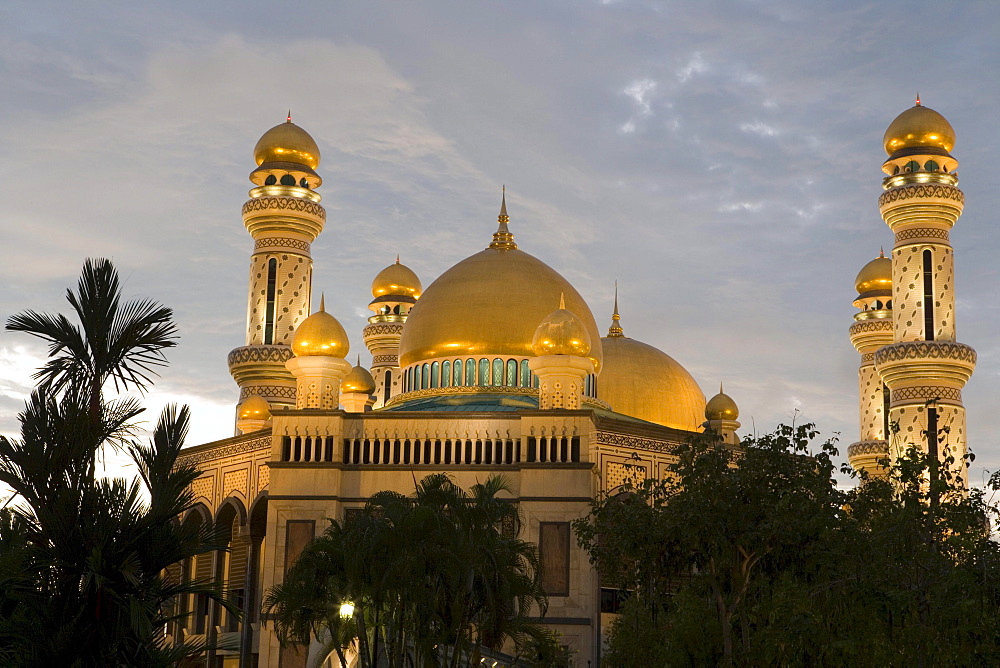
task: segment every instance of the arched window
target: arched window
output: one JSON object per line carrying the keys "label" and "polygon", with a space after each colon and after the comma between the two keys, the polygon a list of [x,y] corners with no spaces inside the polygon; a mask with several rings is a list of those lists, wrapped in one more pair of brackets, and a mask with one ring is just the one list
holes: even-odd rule
{"label": "arched window", "polygon": [[277,261],[274,257],[268,260],[267,269],[266,299],[265,314],[264,339],[264,344],[272,344],[274,341],[274,329],[276,306],[276,287]]}
{"label": "arched window", "polygon": [[920,170],[921,168],[920,164],[916,161],[911,160],[905,164],[904,169],[905,172],[915,172]]}
{"label": "arched window", "polygon": [[517,387],[517,361],[513,359],[509,359],[507,362],[507,370],[505,384],[510,387]]}
{"label": "arched window", "polygon": [[424,389],[429,388],[430,384],[430,371],[429,364],[425,363],[422,366],[421,376],[421,380],[420,389]]}
{"label": "arched window", "polygon": [[589,374],[585,377],[585,381],[584,394],[586,396],[591,396],[591,376]]}
{"label": "arched window", "polygon": [[303,177],[302,177],[299,182],[299,186],[303,188],[308,188],[308,184],[307,180]]}
{"label": "arched window", "polygon": [[439,362],[435,361],[431,363],[431,381],[430,388],[437,388],[439,384],[440,375]]}
{"label": "arched window", "polygon": [[450,387],[452,378],[451,371],[451,362],[446,360],[442,362],[441,367],[441,387]]}
{"label": "arched window", "polygon": [[532,384],[535,389],[539,389],[539,379],[537,375],[533,374],[532,377],[533,382]]}
{"label": "arched window", "polygon": [[463,365],[461,359],[456,359],[454,362],[453,372],[454,374],[454,386],[461,386],[463,383]]}
{"label": "arched window", "polygon": [[519,385],[522,387],[531,387],[531,374],[527,359],[521,361],[520,366],[520,380]]}
{"label": "arched window", "polygon": [[928,171],[939,171],[939,165],[933,160],[929,160],[925,163],[924,168]]}
{"label": "arched window", "polygon": [[290,174],[284,174],[280,179],[280,184],[287,186],[292,186],[296,185],[295,177]]}
{"label": "arched window", "polygon": [[391,371],[387,370],[384,376],[383,397],[383,405],[389,401],[391,395],[392,375]]}
{"label": "arched window", "polygon": [[504,361],[496,357],[493,362],[493,369],[492,386],[499,386],[503,384],[504,376]]}
{"label": "arched window", "polygon": [[482,359],[479,363],[479,372],[478,385],[483,386],[489,385],[489,380],[490,364],[488,359]]}
{"label": "arched window", "polygon": [[277,184],[277,178],[275,175],[271,174],[266,177],[264,184],[268,186]]}
{"label": "arched window", "polygon": [[923,297],[925,340],[929,341],[934,340],[935,327],[934,322],[933,270],[932,263],[933,259],[931,250],[923,250]]}
{"label": "arched window", "polygon": [[476,361],[473,359],[467,359],[465,364],[466,368],[465,372],[466,374],[466,380],[465,384],[468,386],[476,386]]}
{"label": "arched window", "polygon": [[900,173],[900,168],[897,164],[893,169],[893,175],[896,175]]}

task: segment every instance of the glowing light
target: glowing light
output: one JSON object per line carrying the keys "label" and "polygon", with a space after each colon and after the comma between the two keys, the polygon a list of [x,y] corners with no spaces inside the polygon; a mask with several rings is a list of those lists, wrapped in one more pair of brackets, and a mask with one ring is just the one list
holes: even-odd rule
{"label": "glowing light", "polygon": [[346,619],[351,619],[354,615],[355,607],[352,602],[345,602],[340,606],[339,613],[341,618]]}

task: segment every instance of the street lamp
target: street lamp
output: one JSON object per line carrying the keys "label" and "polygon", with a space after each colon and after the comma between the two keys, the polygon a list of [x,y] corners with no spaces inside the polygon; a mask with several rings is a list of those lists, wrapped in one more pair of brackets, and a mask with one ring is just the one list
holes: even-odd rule
{"label": "street lamp", "polygon": [[346,620],[352,618],[354,615],[355,606],[354,606],[353,602],[348,601],[341,604],[339,611],[340,617]]}

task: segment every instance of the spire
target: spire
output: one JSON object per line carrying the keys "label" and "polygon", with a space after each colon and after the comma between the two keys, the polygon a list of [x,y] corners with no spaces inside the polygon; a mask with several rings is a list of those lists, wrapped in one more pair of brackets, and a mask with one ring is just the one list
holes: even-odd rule
{"label": "spire", "polygon": [[724,382],[720,381],[720,385],[719,394],[724,394],[723,387],[723,383]]}
{"label": "spire", "polygon": [[286,123],[290,123],[292,122],[292,118],[291,113],[289,108],[286,119]]}
{"label": "spire", "polygon": [[884,251],[884,247],[880,247],[880,252],[879,259],[883,259],[885,258]]}
{"label": "spire", "polygon": [[489,248],[501,250],[512,250],[518,248],[513,239],[513,234],[509,231],[508,226],[509,218],[506,211],[505,194],[505,185],[502,191],[502,201],[500,211],[498,218],[498,228],[493,237],[493,241],[490,243]]}
{"label": "spire", "polygon": [[321,293],[321,299],[319,309],[319,311],[324,312],[325,312],[325,293]]}
{"label": "spire", "polygon": [[919,94],[919,92],[917,92],[916,97],[916,103],[915,101],[916,106],[921,106],[921,102]]}
{"label": "spire", "polygon": [[618,290],[617,281],[615,281],[615,288],[614,311],[612,317],[612,322],[608,332],[608,338],[623,338],[623,330],[620,324],[620,319],[618,301]]}
{"label": "spire", "polygon": [[560,292],[560,298],[559,309],[561,310],[565,310],[565,307],[564,292]]}
{"label": "spire", "polygon": [[395,264],[400,264],[400,256],[397,252],[396,260]]}

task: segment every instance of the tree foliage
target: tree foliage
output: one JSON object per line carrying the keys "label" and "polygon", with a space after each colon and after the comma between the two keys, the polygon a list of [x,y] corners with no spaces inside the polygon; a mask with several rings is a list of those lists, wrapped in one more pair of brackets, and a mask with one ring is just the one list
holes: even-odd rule
{"label": "tree foliage", "polygon": [[605,584],[634,592],[610,631],[608,666],[656,665],[994,665],[1000,660],[1000,551],[990,538],[989,523],[997,514],[979,489],[966,494],[951,462],[943,468],[934,490],[940,500],[931,504],[927,457],[915,449],[890,467],[888,480],[868,480],[851,490],[840,490],[834,479],[835,442],[818,442],[812,425],[802,425],[750,440],[734,450],[705,435],[682,448],[667,480],[648,481],[595,501],[590,514],[575,524],[579,541],[598,568]]}
{"label": "tree foliage", "polygon": [[[359,666],[478,666],[485,652],[501,650],[508,642],[521,650],[551,651],[556,642],[534,616],[545,612],[547,601],[537,579],[538,560],[534,545],[517,538],[522,522],[516,506],[498,496],[509,489],[505,478],[495,475],[465,492],[443,473],[424,477],[411,497],[388,491],[373,495],[362,511],[341,522],[333,520],[324,534],[310,543],[285,575],[284,582],[270,590],[264,605],[273,614],[276,630],[283,643],[324,640],[346,665],[344,653],[349,647],[359,655]],[[342,602],[354,603],[354,616],[344,619],[340,614]]]}
{"label": "tree foliage", "polygon": [[[86,261],[77,291],[66,294],[81,324],[75,325],[64,315],[51,316],[30,311],[11,317],[6,328],[31,334],[49,342],[50,359],[36,376],[41,381],[20,415],[20,439],[0,438],[0,480],[15,493],[0,514],[0,664],[7,666],[167,665],[200,648],[167,646],[164,630],[173,617],[171,601],[183,593],[206,593],[216,598],[222,594],[211,582],[182,583],[163,576],[168,566],[220,546],[212,528],[183,526],[176,521],[193,503],[188,487],[199,473],[190,466],[174,467],[189,425],[188,407],[164,409],[148,444],[135,439],[136,419],[144,409],[134,397],[108,398],[104,393],[110,383],[117,391],[146,390],[154,368],[164,363],[163,351],[176,343],[170,310],[147,300],[122,301],[117,273],[108,260]],[[97,459],[105,445],[125,450],[137,467],[139,479],[102,478],[96,474]]]}

